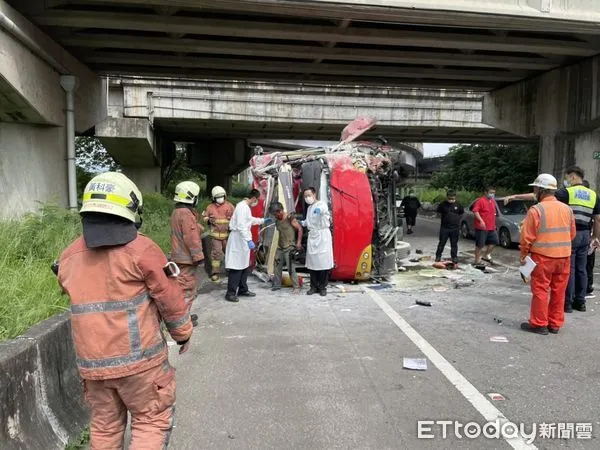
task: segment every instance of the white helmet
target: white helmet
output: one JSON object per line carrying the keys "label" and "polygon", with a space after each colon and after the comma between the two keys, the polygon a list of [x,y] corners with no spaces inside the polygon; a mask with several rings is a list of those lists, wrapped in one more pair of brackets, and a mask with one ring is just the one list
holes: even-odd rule
{"label": "white helmet", "polygon": [[80,213],[94,212],[108,214],[122,217],[134,223],[141,223],[140,218],[142,211],[143,198],[141,193],[135,184],[128,178],[124,174],[115,172],[107,172],[98,175],[91,179],[84,189]]}
{"label": "white helmet", "polygon": [[178,184],[175,189],[175,195],[173,200],[176,202],[195,205],[197,202],[198,196],[200,192],[200,186],[194,182],[190,181],[185,181]]}
{"label": "white helmet", "polygon": [[542,173],[537,177],[533,183],[528,185],[531,186],[539,187],[543,189],[552,190],[558,190],[558,183],[556,178],[550,174]]}
{"label": "white helmet", "polygon": [[212,189],[211,194],[213,200],[220,197],[224,197],[226,196],[226,192],[224,188],[220,186],[216,186]]}

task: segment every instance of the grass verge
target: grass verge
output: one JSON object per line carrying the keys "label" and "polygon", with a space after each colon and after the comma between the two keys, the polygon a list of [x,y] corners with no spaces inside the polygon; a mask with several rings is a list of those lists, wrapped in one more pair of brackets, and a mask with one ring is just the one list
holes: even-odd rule
{"label": "grass verge", "polygon": [[[38,214],[30,214],[19,220],[0,222],[0,292],[4,293],[0,306],[0,341],[16,337],[33,325],[57,313],[68,310],[68,298],[61,293],[54,275],[50,269],[52,262],[58,258],[63,250],[82,232],[79,215],[54,205],[43,205]],[[145,194],[142,232],[157,242],[166,254],[170,251],[170,217],[174,203],[160,194]],[[202,198],[198,206],[198,211],[202,212],[211,200]],[[234,204],[240,199],[230,199]]]}

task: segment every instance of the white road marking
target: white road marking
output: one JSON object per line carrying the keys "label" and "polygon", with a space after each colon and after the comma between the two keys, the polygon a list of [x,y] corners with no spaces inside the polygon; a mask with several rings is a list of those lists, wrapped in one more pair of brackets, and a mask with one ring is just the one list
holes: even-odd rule
{"label": "white road marking", "polygon": [[[376,292],[368,289],[367,293],[372,299],[387,315],[398,327],[423,353],[457,389],[487,421],[491,422],[498,420],[501,425],[510,421],[503,414],[458,371],[427,341],[407,322]],[[533,450],[538,448],[534,445],[528,443],[520,436],[515,438],[504,438],[512,448],[519,450]]]}

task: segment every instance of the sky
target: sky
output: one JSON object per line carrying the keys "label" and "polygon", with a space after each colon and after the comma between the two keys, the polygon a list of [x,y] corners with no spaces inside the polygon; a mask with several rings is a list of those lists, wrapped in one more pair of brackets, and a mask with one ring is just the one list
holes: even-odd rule
{"label": "sky", "polygon": [[438,156],[447,154],[451,146],[456,144],[436,143],[424,143],[424,156],[427,157]]}

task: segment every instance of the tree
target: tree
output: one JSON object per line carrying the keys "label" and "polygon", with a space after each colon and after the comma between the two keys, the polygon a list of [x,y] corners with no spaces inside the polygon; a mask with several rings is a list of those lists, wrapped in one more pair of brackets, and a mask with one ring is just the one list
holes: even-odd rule
{"label": "tree", "polygon": [[537,175],[538,167],[538,146],[534,144],[508,145],[500,144],[471,145],[460,144],[451,148],[449,153],[452,163],[451,167],[435,175],[431,183],[434,188],[456,188],[475,191],[481,191],[488,185],[492,185],[498,189],[514,192],[521,192],[531,190],[528,186]]}
{"label": "tree", "polygon": [[79,194],[82,194],[85,187],[94,175],[102,172],[118,170],[119,166],[110,155],[99,140],[94,137],[76,137],[75,141],[76,157],[76,165],[77,187]]}

